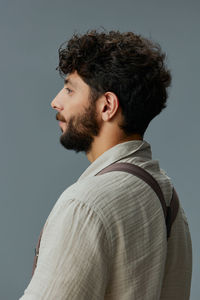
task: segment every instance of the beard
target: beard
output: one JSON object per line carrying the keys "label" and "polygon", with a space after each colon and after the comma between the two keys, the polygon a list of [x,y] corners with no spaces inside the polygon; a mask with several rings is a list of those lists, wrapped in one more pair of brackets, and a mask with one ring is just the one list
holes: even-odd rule
{"label": "beard", "polygon": [[76,116],[72,116],[69,120],[66,125],[66,129],[64,130],[60,129],[64,132],[63,133],[60,138],[60,142],[63,147],[69,150],[73,150],[77,152],[84,152],[87,154],[91,149],[94,138],[94,136],[98,136],[100,131],[100,126],[97,119],[96,106],[95,102],[89,102],[88,108],[84,108],[84,112],[83,113]]}

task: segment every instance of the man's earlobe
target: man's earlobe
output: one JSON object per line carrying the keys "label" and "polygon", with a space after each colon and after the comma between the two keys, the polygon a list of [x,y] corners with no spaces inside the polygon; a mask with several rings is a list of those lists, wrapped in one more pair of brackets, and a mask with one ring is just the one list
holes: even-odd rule
{"label": "man's earlobe", "polygon": [[107,109],[107,107],[105,111],[102,115],[102,119],[105,121],[108,121],[109,117],[109,114]]}

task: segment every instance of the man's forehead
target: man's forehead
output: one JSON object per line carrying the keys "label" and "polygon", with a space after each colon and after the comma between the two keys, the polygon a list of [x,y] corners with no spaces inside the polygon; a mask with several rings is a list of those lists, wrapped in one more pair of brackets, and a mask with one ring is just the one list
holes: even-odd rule
{"label": "man's forehead", "polygon": [[67,74],[67,75],[64,80],[64,84],[69,84],[75,88],[83,88],[83,86],[87,85],[80,76],[76,73],[71,73]]}
{"label": "man's forehead", "polygon": [[78,88],[78,83],[76,79],[69,75],[65,77],[67,78],[64,79],[64,84],[69,84],[75,88]]}
{"label": "man's forehead", "polygon": [[70,81],[68,82],[72,81],[70,82],[77,81],[78,81],[80,77],[78,73],[76,72],[78,71],[74,71],[72,72],[70,74],[70,72],[66,74],[66,75],[65,79],[68,80]]}
{"label": "man's forehead", "polygon": [[73,79],[72,81],[70,77],[66,77],[64,80],[64,82],[65,84],[70,83],[68,84],[73,84]]}

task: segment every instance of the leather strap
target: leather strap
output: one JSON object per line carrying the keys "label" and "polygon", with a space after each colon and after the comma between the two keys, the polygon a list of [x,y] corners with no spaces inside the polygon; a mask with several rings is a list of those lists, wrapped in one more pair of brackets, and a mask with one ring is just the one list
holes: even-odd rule
{"label": "leather strap", "polygon": [[130,173],[138,177],[143,180],[148,184],[149,184],[154,191],[157,195],[160,201],[162,207],[166,225],[167,241],[168,239],[171,231],[171,227],[177,215],[179,207],[179,201],[178,196],[173,186],[172,195],[169,208],[166,204],[162,191],[159,185],[152,175],[144,169],[138,166],[131,163],[114,163],[110,165],[106,167],[96,174],[96,175],[100,175],[108,172],[115,171],[122,171]]}
{"label": "leather strap", "polygon": [[35,269],[37,265],[37,263],[39,252],[40,243],[44,227],[43,227],[40,233],[38,240],[37,245],[35,249],[35,253],[33,265],[32,272],[32,276],[33,276]]}

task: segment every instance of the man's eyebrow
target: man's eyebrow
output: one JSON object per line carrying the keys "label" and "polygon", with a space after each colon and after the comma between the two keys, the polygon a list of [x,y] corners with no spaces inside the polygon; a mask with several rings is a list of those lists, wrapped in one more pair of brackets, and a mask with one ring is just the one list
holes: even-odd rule
{"label": "man's eyebrow", "polygon": [[75,88],[78,86],[69,79],[65,79],[64,82],[64,84],[68,84],[69,83],[70,84]]}

